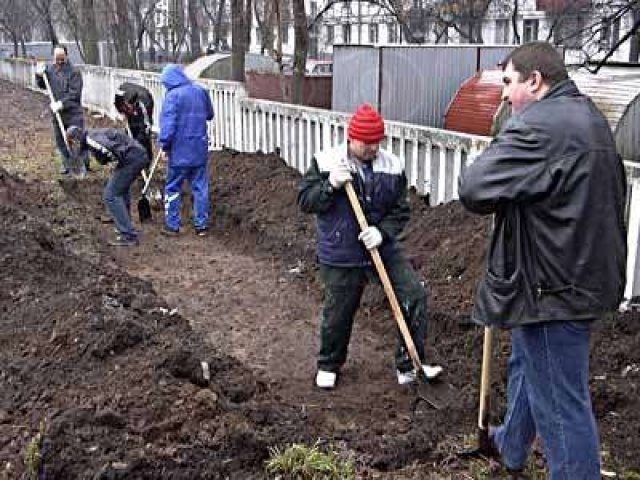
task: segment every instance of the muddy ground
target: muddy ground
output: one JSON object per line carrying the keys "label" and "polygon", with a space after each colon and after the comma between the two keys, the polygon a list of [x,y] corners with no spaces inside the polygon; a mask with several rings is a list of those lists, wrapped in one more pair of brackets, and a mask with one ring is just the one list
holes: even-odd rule
{"label": "muddy ground", "polygon": [[[482,339],[482,331],[467,324],[473,289],[482,268],[487,228],[486,219],[469,216],[457,203],[431,208],[415,195],[406,245],[409,256],[429,286],[430,323],[427,340],[429,360],[446,366],[444,380],[429,393],[449,400],[440,412],[417,400],[413,389],[397,387],[393,365],[394,323],[381,288],[369,287],[357,320],[348,362],[335,392],[322,392],[312,387],[322,289],[316,275],[313,218],[297,211],[294,191],[300,176],[273,155],[218,152],[213,155],[211,175],[214,212],[212,234],[200,239],[187,226],[177,239],[161,236],[162,213],[156,204],[153,222],[141,225],[143,243],[137,248],[117,250],[106,243],[114,235],[112,225],[102,223],[101,191],[109,171],[97,165],[86,181],[58,178],[45,97],[0,81],[0,267],[0,479],[26,478],[25,454],[38,431],[42,432],[39,479],[263,479],[270,447],[284,447],[297,442],[333,448],[356,463],[359,479],[485,478],[486,464],[459,461],[454,452],[474,442]],[[602,436],[604,469],[621,473],[640,472],[638,429],[640,422],[640,315],[628,311],[599,322],[594,337],[591,387]],[[503,414],[508,341],[503,333],[495,349],[494,420]],[[543,465],[537,456],[531,470],[540,477]],[[162,186],[162,167],[153,187]],[[105,119],[91,119],[93,125],[107,125]]]}

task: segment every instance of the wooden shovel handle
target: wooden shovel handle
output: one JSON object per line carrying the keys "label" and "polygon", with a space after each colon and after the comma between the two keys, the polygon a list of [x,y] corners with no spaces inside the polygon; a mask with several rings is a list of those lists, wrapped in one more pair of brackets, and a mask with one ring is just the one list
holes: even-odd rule
{"label": "wooden shovel handle", "polygon": [[[394,316],[403,338],[409,354],[417,373],[420,377],[424,376],[422,365],[399,304],[381,257],[377,248],[368,249],[383,286],[385,292],[392,309]],[[361,230],[368,228],[368,224],[358,198],[351,181],[347,181],[344,186],[352,208],[355,214]]]}
{"label": "wooden shovel handle", "polygon": [[[69,155],[71,155],[71,152],[66,135],[66,132],[62,121],[59,112],[54,112],[55,117],[63,139]],[[56,100],[51,89],[47,73],[44,71],[42,77],[51,103],[55,102]]]}
{"label": "wooden shovel handle", "polygon": [[157,154],[150,169],[148,176],[145,179],[144,177],[145,183],[141,193],[144,197],[149,187],[154,173],[156,168],[159,161],[164,155],[164,151],[160,150]]}
{"label": "wooden shovel handle", "polygon": [[484,331],[483,352],[480,391],[480,399],[478,421],[478,427],[482,430],[488,430],[489,426],[490,393],[491,375],[491,362],[492,354],[493,332],[492,328],[485,326]]}

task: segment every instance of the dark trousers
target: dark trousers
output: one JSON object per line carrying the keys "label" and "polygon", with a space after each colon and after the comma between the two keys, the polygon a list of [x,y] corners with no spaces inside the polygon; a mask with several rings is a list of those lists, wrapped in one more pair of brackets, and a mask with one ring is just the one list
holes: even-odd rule
{"label": "dark trousers", "polygon": [[[320,328],[321,344],[317,365],[320,370],[337,372],[346,360],[354,317],[359,306],[362,294],[366,285],[370,279],[379,279],[373,268],[351,267],[336,267],[320,265],[320,274],[325,287],[324,300]],[[385,263],[386,269],[404,316],[420,359],[424,364],[424,341],[427,323],[427,309],[425,295],[425,290],[416,273],[403,256],[399,254]],[[404,342],[398,329],[398,343],[395,355],[396,368],[400,371],[404,372],[414,369]]]}
{"label": "dark trousers", "polygon": [[115,168],[103,192],[103,199],[105,204],[112,216],[116,227],[120,234],[129,240],[137,239],[137,233],[133,225],[129,211],[130,205],[130,189],[132,184],[141,171],[147,164],[146,158],[142,157],[131,160],[126,164]]}

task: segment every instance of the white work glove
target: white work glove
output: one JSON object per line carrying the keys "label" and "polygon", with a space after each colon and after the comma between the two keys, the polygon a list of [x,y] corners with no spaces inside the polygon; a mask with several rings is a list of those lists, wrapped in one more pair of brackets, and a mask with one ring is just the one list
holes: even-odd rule
{"label": "white work glove", "polygon": [[344,163],[340,163],[333,167],[330,171],[329,177],[329,181],[331,185],[334,189],[338,189],[342,188],[347,181],[351,180],[351,174],[348,166]]}
{"label": "white work glove", "polygon": [[36,64],[35,71],[36,75],[42,76],[45,73],[47,64],[43,62],[39,62]]}
{"label": "white work glove", "polygon": [[63,109],[63,102],[58,100],[50,103],[50,108],[54,114],[55,113],[56,113]]}
{"label": "white work glove", "polygon": [[376,248],[381,245],[383,238],[381,233],[377,227],[373,226],[369,226],[359,234],[358,239],[364,243],[365,247],[369,250]]}

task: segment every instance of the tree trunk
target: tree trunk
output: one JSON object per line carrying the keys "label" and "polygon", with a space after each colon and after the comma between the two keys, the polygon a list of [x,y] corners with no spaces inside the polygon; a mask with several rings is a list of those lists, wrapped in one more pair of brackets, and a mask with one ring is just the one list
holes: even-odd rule
{"label": "tree trunk", "polygon": [[514,8],[512,14],[511,20],[514,36],[514,44],[520,44],[521,42],[518,26],[517,19],[519,10],[518,5],[519,1],[515,1],[514,4]]}
{"label": "tree trunk", "polygon": [[19,41],[17,35],[13,34],[10,34],[10,35],[12,39],[14,53],[14,57],[17,58],[19,57]]}
{"label": "tree trunk", "polygon": [[294,21],[294,37],[295,41],[294,50],[294,58],[293,97],[292,101],[296,104],[303,104],[303,91],[308,43],[308,36],[307,21],[304,0],[293,0],[292,2]]}
{"label": "tree trunk", "polygon": [[52,46],[52,50],[58,43],[58,38],[52,21],[50,17],[46,20],[46,28],[48,39],[51,42]]}
{"label": "tree trunk", "polygon": [[190,46],[192,57],[196,58],[202,55],[201,39],[201,32],[200,23],[198,17],[198,12],[197,5],[195,0],[189,0],[188,7],[188,11],[190,27]]}
{"label": "tree trunk", "polygon": [[81,20],[82,30],[80,33],[80,37],[82,40],[84,55],[84,61],[88,64],[99,64],[98,39],[98,33],[93,0],[82,0],[81,5]]}
{"label": "tree trunk", "polygon": [[232,32],[232,76],[233,80],[243,82],[245,81],[245,54],[247,46],[247,36],[245,23],[244,0],[231,0]]}
{"label": "tree trunk", "polygon": [[111,27],[111,34],[113,41],[117,59],[117,66],[120,68],[134,69],[138,66],[135,56],[135,51],[131,36],[131,23],[129,17],[128,0],[115,0],[114,5],[115,9],[113,21],[115,21]]}
{"label": "tree trunk", "polygon": [[[640,32],[636,31],[630,38],[629,62],[638,63],[640,55]],[[640,20],[640,7],[634,6],[632,9],[632,24],[637,25]]]}

